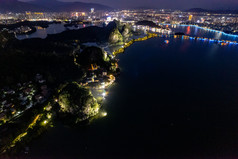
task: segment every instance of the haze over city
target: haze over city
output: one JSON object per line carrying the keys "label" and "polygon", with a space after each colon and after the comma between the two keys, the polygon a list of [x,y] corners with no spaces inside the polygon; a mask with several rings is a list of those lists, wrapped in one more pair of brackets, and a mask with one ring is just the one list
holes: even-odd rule
{"label": "haze over city", "polygon": [[[176,9],[186,9],[195,8],[214,9],[237,9],[238,7],[238,1],[236,0],[187,0],[62,0],[60,1],[69,2],[73,2],[77,1],[89,3],[97,3],[107,5],[113,8],[135,8],[139,7],[152,8],[157,8]],[[31,1],[29,0],[20,0],[23,1]]]}

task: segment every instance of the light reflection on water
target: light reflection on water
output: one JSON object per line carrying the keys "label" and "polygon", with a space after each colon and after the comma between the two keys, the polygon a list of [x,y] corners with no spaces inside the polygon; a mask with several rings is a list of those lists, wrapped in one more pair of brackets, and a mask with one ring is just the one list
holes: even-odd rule
{"label": "light reflection on water", "polygon": [[64,24],[50,24],[48,28],[44,28],[36,27],[37,31],[36,32],[29,35],[19,35],[16,37],[20,40],[31,38],[40,38],[45,39],[47,36],[47,34],[55,34],[60,33],[66,30],[66,27],[65,29]]}
{"label": "light reflection on water", "polygon": [[[48,34],[57,34],[62,32],[66,30],[66,26],[65,28],[63,23],[61,24],[50,24],[48,28],[46,28],[36,27],[37,31],[36,32],[29,35],[19,35],[16,37],[20,40],[32,38],[40,38],[44,39],[46,38]],[[78,25],[77,28],[75,26],[67,27],[68,29],[73,30],[83,28],[88,26],[90,25]]]}
{"label": "light reflection on water", "polygon": [[194,26],[175,25],[170,25],[171,29],[175,32],[183,32],[187,35],[201,37],[205,37],[209,38],[225,40],[238,41],[238,36],[235,36],[227,34],[220,32],[215,31],[201,28]]}

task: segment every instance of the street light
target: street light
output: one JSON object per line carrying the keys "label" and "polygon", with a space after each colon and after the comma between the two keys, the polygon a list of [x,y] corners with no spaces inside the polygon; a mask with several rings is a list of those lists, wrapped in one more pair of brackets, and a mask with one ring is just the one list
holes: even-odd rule
{"label": "street light", "polygon": [[102,116],[104,117],[107,116],[107,112],[102,112]]}

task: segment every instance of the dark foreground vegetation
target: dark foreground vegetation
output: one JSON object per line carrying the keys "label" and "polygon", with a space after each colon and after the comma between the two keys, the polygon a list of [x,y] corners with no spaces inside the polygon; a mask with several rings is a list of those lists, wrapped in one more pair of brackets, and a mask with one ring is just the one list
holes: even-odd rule
{"label": "dark foreground vegetation", "polygon": [[[8,95],[10,101],[16,98],[23,98],[25,94],[27,99],[34,104],[28,108],[24,109],[17,105],[12,104],[11,113],[7,116],[1,119],[0,126],[0,137],[1,141],[0,148],[0,153],[9,155],[22,152],[22,147],[25,147],[34,138],[38,136],[48,128],[53,123],[54,119],[67,120],[71,120],[70,124],[79,122],[88,119],[98,113],[100,108],[100,103],[95,99],[90,91],[82,85],[83,78],[93,75],[95,79],[92,84],[94,85],[95,81],[104,81],[109,83],[115,80],[113,74],[118,72],[116,61],[104,51],[100,48],[94,47],[88,47],[84,49],[80,47],[82,43],[89,42],[98,42],[96,43],[108,42],[112,44],[116,44],[123,41],[130,36],[131,32],[128,26],[121,25],[115,21],[104,27],[88,27],[83,29],[77,30],[66,31],[62,33],[54,35],[50,35],[45,39],[37,39],[17,40],[13,34],[10,34],[6,31],[0,32],[0,87],[4,93],[0,97],[1,101],[0,105],[2,110],[7,109],[5,99]],[[31,86],[35,93],[46,94],[43,101],[39,95],[26,95],[29,88],[25,89],[25,85]]]}

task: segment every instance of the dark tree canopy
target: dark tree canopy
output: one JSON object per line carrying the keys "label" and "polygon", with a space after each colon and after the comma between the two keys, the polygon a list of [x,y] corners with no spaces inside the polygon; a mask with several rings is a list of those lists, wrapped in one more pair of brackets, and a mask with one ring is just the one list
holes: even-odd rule
{"label": "dark tree canopy", "polygon": [[77,116],[82,119],[83,117],[87,117],[91,116],[97,112],[99,108],[99,106],[95,98],[94,98],[89,90],[79,85],[78,83],[74,82],[69,84],[68,84],[61,89],[59,96],[59,103],[63,112],[70,113]]}
{"label": "dark tree canopy", "polygon": [[102,67],[105,67],[110,63],[106,62],[106,56],[101,48],[96,47],[92,46],[94,47],[89,47],[85,48],[82,52],[78,54],[77,63],[79,63],[81,66],[89,68],[91,67],[91,64],[95,64]]}
{"label": "dark tree canopy", "polygon": [[9,34],[7,31],[3,31],[1,32],[0,33],[0,50],[1,48],[5,48],[5,47],[9,42],[10,41],[14,39],[15,39],[13,34]]}
{"label": "dark tree canopy", "polygon": [[160,27],[157,25],[152,21],[142,20],[144,21],[139,21],[135,24],[138,25],[143,25],[153,27]]}

